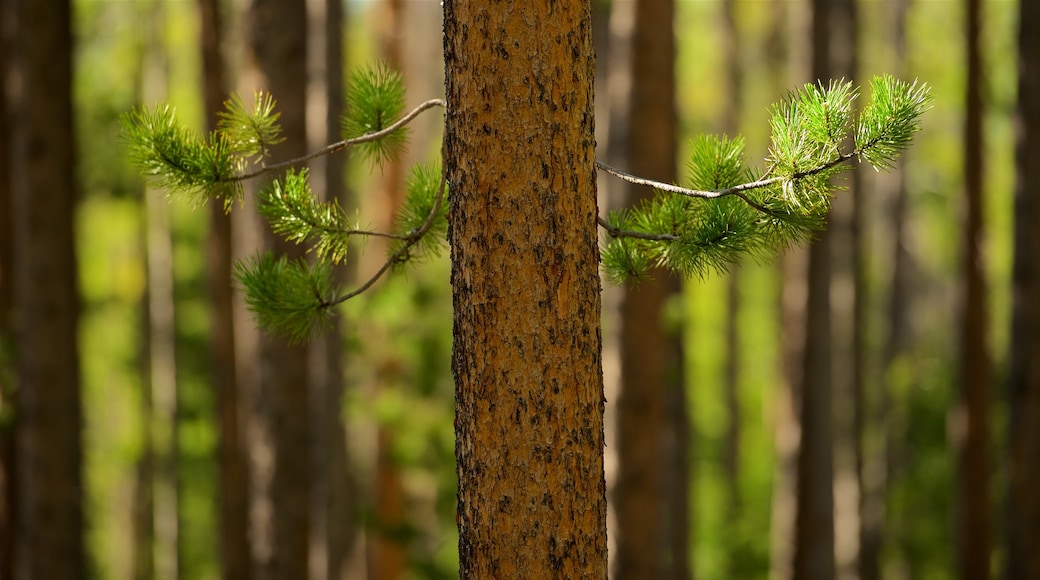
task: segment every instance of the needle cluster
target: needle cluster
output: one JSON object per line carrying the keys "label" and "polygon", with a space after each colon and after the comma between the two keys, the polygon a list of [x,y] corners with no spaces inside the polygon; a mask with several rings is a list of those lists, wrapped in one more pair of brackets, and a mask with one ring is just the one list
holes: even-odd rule
{"label": "needle cluster", "polygon": [[[426,101],[409,112],[404,111],[404,86],[399,74],[382,64],[353,74],[347,114],[342,118],[343,139],[305,157],[271,165],[265,164],[271,146],[281,140],[275,101],[268,93],[255,93],[251,108],[235,95],[226,102],[217,131],[203,138],[180,124],[169,104],[133,111],[122,117],[129,155],[156,185],[197,204],[219,200],[228,211],[242,195],[242,181],[275,172],[279,175],[258,193],[258,209],[278,235],[309,248],[311,259],[290,260],[265,252],[236,265],[235,276],[259,325],[297,341],[306,341],[331,323],[331,308],[369,289],[387,270],[440,253],[445,244],[448,208],[445,176],[439,164],[417,165],[407,182],[407,195],[391,232],[363,230],[336,201],[320,201],[311,190],[307,169],[295,167],[313,158],[353,147],[376,164],[397,157],[406,142],[406,124],[431,107],[447,107],[443,100]],[[827,86],[812,84],[790,94],[772,109],[772,140],[764,171],[756,172],[745,163],[742,137],[704,136],[693,139],[684,186],[643,179],[598,162],[595,167],[617,178],[654,188],[658,195],[639,206],[613,211],[597,220],[608,236],[600,257],[607,278],[617,283],[644,277],[650,268],[664,266],[688,277],[721,272],[747,255],[761,261],[789,246],[806,242],[824,226],[835,184],[833,178],[858,160],[888,170],[909,143],[930,100],[928,87],[883,76],[870,81],[872,99],[857,116],[854,105],[859,93],[849,81],[834,81]],[[331,267],[345,260],[354,239],[378,235],[392,240],[385,263],[369,280],[349,292],[336,288]]]}

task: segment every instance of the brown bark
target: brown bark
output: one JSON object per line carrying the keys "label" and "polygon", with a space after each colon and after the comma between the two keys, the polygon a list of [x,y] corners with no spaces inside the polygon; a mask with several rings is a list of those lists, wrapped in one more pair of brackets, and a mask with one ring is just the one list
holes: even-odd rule
{"label": "brown bark", "polygon": [[[668,496],[686,493],[685,485],[676,485],[674,472],[685,469],[685,462],[677,462],[676,450],[685,455],[685,436],[674,436],[670,400],[674,390],[682,389],[680,348],[676,348],[677,337],[665,328],[663,314],[668,300],[680,290],[678,279],[656,269],[647,283],[626,287],[620,310],[621,380],[617,411],[618,480],[613,494],[617,512],[617,541],[616,578],[670,578],[673,566],[686,568],[687,552],[674,553],[673,534],[680,529],[685,533],[687,519]],[[636,2],[631,53],[631,93],[628,101],[627,164],[634,173],[668,183],[676,180],[677,113],[675,99],[675,39],[672,29],[674,6],[673,0],[640,0]],[[628,187],[626,206],[633,206],[654,195],[647,187]]]}
{"label": "brown bark", "polygon": [[454,315],[453,371],[456,377],[456,416],[460,574],[462,578],[602,578],[606,577],[605,490],[603,467],[603,403],[593,125],[591,18],[589,2],[516,4],[506,11],[470,0],[445,1],[446,127],[446,167],[452,202],[449,238],[451,248]]}
{"label": "brown bark", "polygon": [[[910,258],[907,246],[908,194],[906,183],[906,173],[901,165],[891,171],[893,186],[890,196],[893,200],[890,216],[886,217],[887,230],[892,236],[892,244],[886,318],[888,326],[879,360],[880,380],[876,385],[874,399],[864,395],[863,400],[867,404],[863,410],[859,447],[860,461],[860,548],[858,569],[861,580],[879,580],[882,573],[881,553],[884,546],[886,520],[886,493],[891,475],[892,439],[894,431],[889,414],[892,384],[891,378],[897,358],[906,347],[908,339],[908,316],[911,294],[909,275]],[[897,71],[906,71],[906,23],[910,0],[898,0],[892,6],[892,40],[898,64]]]}
{"label": "brown bark", "polygon": [[1017,578],[1040,578],[1040,462],[1036,460],[1040,455],[1040,307],[1036,298],[1040,293],[1040,235],[1036,228],[1040,220],[1040,111],[1036,105],[1040,99],[1040,5],[1034,2],[1021,2],[1020,6],[1019,33],[1019,77],[1016,133],[1015,248],[1014,252],[1012,337],[1009,385],[1010,427],[1010,470],[1008,496],[1008,557],[1005,577],[1009,580]]}
{"label": "brown bark", "polygon": [[958,517],[960,569],[963,578],[975,580],[989,577],[991,530],[989,495],[990,458],[989,453],[989,413],[992,394],[992,369],[989,352],[986,302],[985,267],[981,250],[983,239],[982,73],[979,44],[980,22],[980,0],[968,0],[966,14],[967,64],[964,154],[965,204],[964,208],[963,287],[959,357],[962,397],[958,413],[962,430],[958,434],[961,457],[959,482],[960,490]]}
{"label": "brown bark", "polygon": [[[13,264],[13,247],[12,188],[10,163],[12,138],[9,112],[7,72],[0,80],[0,578],[14,578],[15,533],[17,525],[16,504],[15,438],[14,421],[15,375],[11,370],[14,353]],[[9,71],[13,57],[10,45],[14,30],[13,24],[12,1],[0,2],[0,70]]]}
{"label": "brown bark", "polygon": [[[253,435],[250,441],[251,479],[250,533],[254,575],[260,578],[304,578],[308,575],[310,472],[308,350],[305,346],[287,344],[283,339],[263,333],[260,340],[261,378],[252,404],[255,409]],[[307,26],[304,0],[254,0],[249,11],[249,45],[260,77],[259,85],[277,97],[284,142],[273,147],[271,161],[276,162],[302,156],[306,151],[306,48]],[[304,248],[287,242],[266,231],[265,246],[281,256],[301,257]]]}
{"label": "brown bark", "polygon": [[[739,387],[740,377],[740,279],[740,266],[734,266],[728,274],[726,323],[725,403],[727,418],[724,465],[728,488],[727,505],[728,516],[732,522],[740,515],[740,498],[739,487],[740,475],[741,421]],[[739,121],[741,113],[743,75],[740,57],[741,41],[736,12],[736,0],[725,0],[722,5],[722,26],[724,34],[727,97],[723,117],[723,131],[729,135],[737,135],[739,131]]]}
{"label": "brown bark", "polygon": [[[381,424],[376,427],[376,460],[373,504],[375,529],[370,531],[369,576],[370,580],[397,580],[406,576],[407,558],[404,536],[400,532],[405,523],[405,494],[401,471],[393,456],[395,439],[392,427]],[[382,57],[404,76],[405,70],[403,42],[404,38],[405,3],[401,0],[384,0],[381,4],[382,14],[381,47]],[[388,162],[381,170],[379,203],[380,229],[391,232],[397,214],[405,199],[403,163],[399,158]],[[400,380],[398,369],[402,366],[392,353],[390,359],[381,364],[376,377],[375,389],[379,391]],[[366,252],[371,262],[371,270],[381,267],[387,245],[385,240],[373,240],[374,251]]]}
{"label": "brown bark", "polygon": [[[325,487],[324,496],[318,499],[324,519],[325,560],[325,577],[330,580],[347,579],[348,558],[354,541],[355,529],[353,512],[355,488],[350,476],[346,429],[343,419],[343,399],[347,386],[344,375],[343,334],[337,327],[324,338],[325,375],[319,391],[315,393],[315,399],[319,401],[324,442],[324,456],[317,458],[323,469]],[[326,108],[325,131],[328,143],[336,139],[340,131],[340,118],[344,109],[344,31],[346,27],[344,5],[341,0],[326,0],[324,19],[324,57]],[[324,161],[324,187],[326,200],[337,200],[344,209],[351,207],[345,181],[345,157],[332,155]],[[337,270],[340,282],[346,282],[347,274]]]}
{"label": "brown bark", "polygon": [[[213,371],[216,393],[216,413],[218,424],[220,554],[222,577],[228,580],[242,580],[249,577],[248,510],[249,496],[241,419],[240,391],[235,364],[235,339],[233,315],[232,265],[232,224],[230,216],[219,203],[210,205],[210,230],[206,245],[206,262],[212,318],[211,342]],[[225,61],[222,54],[223,16],[218,0],[198,0],[203,81],[203,92],[207,131],[215,130],[227,91]]]}
{"label": "brown bark", "polygon": [[81,409],[77,339],[78,301],[73,219],[76,203],[72,97],[72,44],[70,3],[66,0],[50,2],[19,1],[18,26],[21,43],[20,61],[21,91],[17,103],[13,173],[14,256],[20,257],[14,265],[14,295],[17,360],[18,497],[19,502],[17,578],[67,579],[83,577],[86,566],[83,544]]}
{"label": "brown bark", "polygon": [[[831,306],[830,293],[831,271],[831,250],[829,232],[824,230],[810,246],[808,263],[805,326],[805,339],[802,361],[800,397],[800,416],[801,432],[798,471],[796,520],[796,540],[792,576],[797,580],[821,580],[833,578],[835,572],[834,549],[833,448],[832,430]],[[830,0],[813,0],[812,5],[812,74],[815,79],[826,81],[830,74],[829,52],[830,48]]]}

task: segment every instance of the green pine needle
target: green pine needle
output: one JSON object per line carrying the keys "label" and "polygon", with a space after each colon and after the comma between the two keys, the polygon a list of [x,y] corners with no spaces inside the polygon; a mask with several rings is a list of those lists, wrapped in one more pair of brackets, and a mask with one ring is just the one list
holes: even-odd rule
{"label": "green pine needle", "polygon": [[[397,216],[395,230],[399,236],[406,238],[420,231],[435,208],[440,187],[442,170],[439,163],[415,165],[406,183],[407,197]],[[446,245],[447,239],[447,214],[448,204],[442,199],[429,229],[409,250],[409,258],[413,260],[421,260],[428,257],[437,257]],[[399,238],[389,249],[390,256],[396,254],[408,240]]]}
{"label": "green pine needle", "polygon": [[919,82],[907,83],[886,75],[872,78],[872,100],[863,110],[856,128],[855,141],[861,158],[867,161],[877,170],[891,170],[898,155],[909,146],[913,135],[920,129],[919,118],[929,107],[932,97],[928,86]]}
{"label": "green pine needle", "polygon": [[307,168],[297,171],[289,169],[283,179],[276,180],[258,193],[258,211],[267,218],[274,232],[288,240],[299,244],[310,243],[318,259],[339,263],[346,257],[351,235],[358,232],[349,225],[347,216],[336,200],[328,203],[318,201],[310,188]]}
{"label": "green pine needle", "polygon": [[234,277],[245,290],[247,306],[261,327],[276,334],[283,336],[293,343],[303,343],[331,326],[330,300],[334,295],[330,263],[321,261],[309,265],[305,260],[289,260],[284,257],[277,258],[269,251],[236,264]]}
{"label": "green pine needle", "polygon": [[[615,237],[601,251],[607,279],[617,283],[629,276],[643,276],[651,265],[665,266],[687,277],[721,273],[746,256],[762,261],[785,248],[809,242],[825,225],[832,195],[839,187],[833,178],[848,169],[848,161],[858,156],[880,169],[889,169],[897,156],[908,146],[931,97],[926,85],[904,83],[886,75],[871,81],[872,99],[857,120],[853,106],[859,92],[846,80],[806,85],[773,107],[771,120],[772,140],[767,161],[770,170],[757,182],[743,163],[743,139],[714,136],[700,137],[692,141],[688,169],[688,195],[658,192],[655,198],[631,210],[610,213],[608,233]],[[717,192],[705,197],[702,192]]]}
{"label": "green pine needle", "polygon": [[151,109],[134,110],[122,116],[123,137],[127,144],[129,157],[156,186],[171,192],[183,195],[195,205],[200,205],[212,199],[221,199],[227,208],[234,199],[241,195],[241,185],[230,180],[236,170],[236,161],[228,141],[218,134],[213,134],[207,143],[178,122],[174,109],[169,104],[160,104]]}
{"label": "green pine needle", "polygon": [[274,111],[276,103],[270,93],[258,91],[254,95],[254,106],[252,111],[248,110],[240,96],[235,94],[224,103],[225,111],[219,112],[218,130],[227,140],[233,153],[244,159],[251,158],[257,162],[268,155],[269,147],[284,140],[280,135],[281,128],[277,121],[280,114]]}
{"label": "green pine needle", "polygon": [[[403,78],[400,73],[385,63],[379,63],[374,66],[360,69],[350,75],[348,94],[349,106],[341,121],[344,140],[354,138],[385,129],[402,116],[405,105],[405,90]],[[407,142],[407,129],[403,127],[377,140],[363,143],[358,146],[364,156],[381,165],[397,157]]]}

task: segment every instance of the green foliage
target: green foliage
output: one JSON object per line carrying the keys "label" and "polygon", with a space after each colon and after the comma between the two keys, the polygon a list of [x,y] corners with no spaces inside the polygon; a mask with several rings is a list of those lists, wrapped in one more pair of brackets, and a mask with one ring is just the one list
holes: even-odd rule
{"label": "green foliage", "polygon": [[130,158],[156,186],[183,194],[198,206],[211,199],[222,199],[226,205],[242,193],[239,184],[229,181],[238,165],[231,143],[224,134],[217,132],[206,141],[178,123],[174,109],[167,104],[160,104],[149,110],[134,110],[121,118]]}
{"label": "green foliage", "polygon": [[[872,82],[873,100],[855,121],[853,105],[858,93],[848,81],[806,86],[772,108],[772,139],[765,174],[758,180],[744,161],[744,139],[705,135],[692,141],[687,180],[690,189],[656,183],[607,168],[613,175],[662,189],[655,198],[637,207],[611,212],[602,222],[612,239],[602,250],[603,269],[611,282],[643,278],[651,267],[663,266],[689,277],[723,272],[747,255],[762,261],[780,249],[807,241],[824,225],[833,189],[832,178],[858,157],[881,169],[888,168],[918,129],[918,119],[930,100],[927,87],[880,76]],[[269,94],[256,93],[251,111],[237,96],[228,100],[217,131],[206,142],[178,124],[169,105],[123,116],[131,157],[158,185],[184,194],[197,203],[220,198],[229,208],[242,180],[284,168],[285,175],[260,191],[258,208],[278,235],[296,243],[310,245],[317,263],[291,262],[266,254],[236,268],[236,276],[247,291],[247,301],[261,325],[301,342],[328,325],[329,309],[365,290],[390,267],[440,254],[448,231],[443,172],[438,165],[417,166],[408,181],[406,201],[395,221],[395,232],[362,231],[352,224],[337,202],[320,202],[310,189],[307,171],[288,168],[315,155],[267,167],[262,162],[281,135],[274,100]],[[405,123],[436,102],[429,101],[404,117],[404,82],[397,72],[382,64],[352,74],[348,112],[341,120],[346,139],[315,154],[329,154],[354,145],[378,164],[392,158],[405,145]],[[330,265],[345,260],[351,237],[374,235],[391,238],[388,260],[375,276],[356,290],[337,297],[331,286]],[[260,170],[242,174],[250,163],[260,164]]]}
{"label": "green foliage", "polygon": [[313,249],[318,259],[338,263],[346,257],[350,236],[359,232],[350,226],[346,214],[337,201],[321,202],[313,195],[309,182],[307,170],[294,171],[289,169],[282,180],[276,180],[258,193],[258,210],[269,222],[274,232],[292,242],[313,244]]}
{"label": "green foliage", "polygon": [[331,314],[327,306],[335,295],[333,287],[331,265],[321,260],[310,265],[304,260],[289,260],[284,257],[276,257],[270,252],[265,252],[245,262],[236,264],[235,277],[246,292],[246,302],[261,327],[274,331],[297,343],[304,342],[318,331],[327,329],[331,323]]}
{"label": "green foliage", "polygon": [[441,180],[442,169],[438,163],[415,165],[406,183],[407,197],[396,219],[396,229],[399,237],[390,247],[390,254],[394,255],[401,251],[412,235],[423,230],[429,220],[428,231],[409,250],[412,261],[439,256],[447,241],[447,204],[442,203]]}
{"label": "green foliage", "polygon": [[[348,98],[349,105],[341,120],[344,140],[354,138],[386,129],[398,119],[404,111],[405,95],[404,83],[401,74],[385,63],[379,63],[375,67],[359,69],[350,75]],[[401,152],[407,141],[407,130],[403,127],[377,140],[369,141],[359,145],[360,150],[364,156],[379,164],[393,159]]]}
{"label": "green foliage", "polygon": [[664,266],[688,277],[724,272],[745,256],[763,260],[778,250],[806,242],[824,226],[834,186],[832,178],[858,157],[868,161],[877,169],[888,169],[919,128],[919,118],[931,100],[926,85],[910,84],[885,76],[872,80],[873,99],[855,123],[853,106],[858,93],[849,81],[835,81],[826,86],[809,84],[773,107],[771,119],[772,139],[765,174],[757,181],[743,160],[744,139],[713,136],[699,137],[692,142],[688,168],[687,189],[660,184],[655,198],[632,210],[612,212],[605,223],[611,238],[602,251],[603,267],[609,280],[616,283],[629,278],[641,279],[650,267]]}
{"label": "green foliage", "polygon": [[[251,159],[258,162],[269,155],[269,147],[284,140],[280,135],[281,128],[277,121],[281,114],[275,112],[275,101],[269,93],[259,91],[254,94],[254,107],[252,111],[248,110],[239,95],[235,94],[225,102],[225,111],[219,113],[218,129],[229,142],[232,152],[242,160]],[[238,170],[245,169],[243,164]]]}

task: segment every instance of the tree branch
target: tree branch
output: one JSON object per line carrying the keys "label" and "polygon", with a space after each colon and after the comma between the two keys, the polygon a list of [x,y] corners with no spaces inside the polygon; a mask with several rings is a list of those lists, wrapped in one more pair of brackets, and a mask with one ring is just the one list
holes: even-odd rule
{"label": "tree branch", "polygon": [[606,230],[608,234],[615,238],[620,238],[625,237],[641,239],[653,241],[674,241],[679,239],[678,236],[670,234],[655,234],[617,228],[613,226],[604,218],[597,217],[598,224]]}
{"label": "tree branch", "polygon": [[757,209],[771,213],[761,206],[750,201],[742,192],[763,188],[778,183],[800,179],[818,174],[854,158],[861,152],[857,150],[839,155],[833,159],[821,165],[810,170],[797,172],[790,176],[780,176],[762,179],[719,190],[701,190],[691,189],[639,177],[625,172],[608,165],[600,161],[596,161],[596,168],[600,169],[613,176],[634,184],[649,186],[658,190],[696,198],[714,199],[732,195],[737,196]]}
{"label": "tree branch", "polygon": [[442,169],[441,178],[436,199],[432,208],[426,219],[420,227],[410,232],[402,238],[406,243],[399,249],[383,264],[379,270],[362,285],[352,291],[320,304],[324,308],[328,308],[342,303],[366,291],[395,264],[406,260],[409,251],[431,228],[440,210],[443,200],[446,181],[446,175]]}
{"label": "tree branch", "polygon": [[219,180],[218,183],[237,182],[258,177],[268,173],[294,166],[322,156],[338,152],[352,146],[378,140],[408,124],[424,111],[438,106],[446,109],[446,102],[442,99],[432,99],[422,103],[407,114],[391,125],[379,131],[367,133],[358,137],[339,141],[331,144],[319,150],[300,157],[260,168],[254,171]]}

